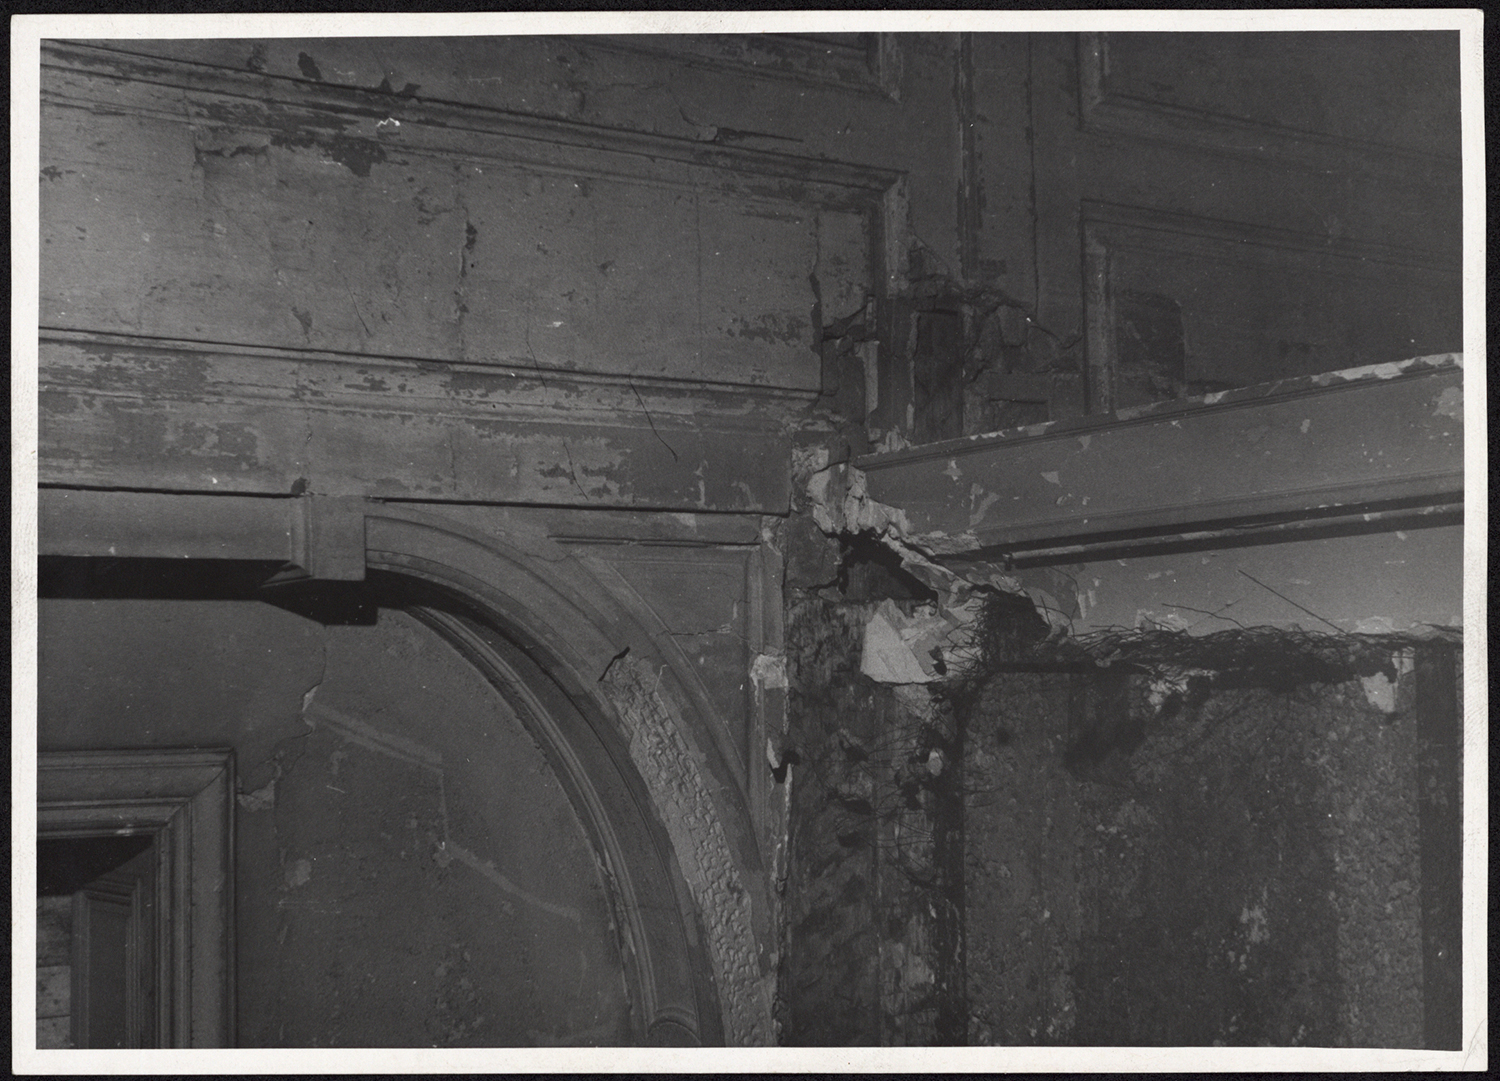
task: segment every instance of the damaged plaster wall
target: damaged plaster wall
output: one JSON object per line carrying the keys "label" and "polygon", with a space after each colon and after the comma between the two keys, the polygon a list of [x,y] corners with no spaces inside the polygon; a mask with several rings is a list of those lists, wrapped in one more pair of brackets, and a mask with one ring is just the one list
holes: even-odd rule
{"label": "damaged plaster wall", "polygon": [[1461,626],[1463,607],[1463,527],[1444,527],[1296,542],[1247,548],[1113,560],[1017,574],[1051,593],[1080,632],[1106,627],[1156,625],[1201,633],[1243,626],[1300,626],[1309,631],[1364,633],[1405,633],[1429,625]]}
{"label": "damaged plaster wall", "polygon": [[238,765],[236,881],[239,1034],[245,1046],[407,1046],[604,1045],[631,1042],[631,1016],[610,902],[581,827],[544,756],[498,694],[426,628],[398,612],[383,610],[377,625],[325,627],[268,605],[243,601],[43,600],[40,611],[39,746],[47,750],[118,745],[235,747]]}
{"label": "damaged plaster wall", "polygon": [[764,1046],[775,1042],[771,1027],[773,977],[757,943],[752,922],[751,895],[739,879],[705,776],[658,692],[660,673],[626,655],[615,659],[599,680],[630,731],[630,756],[645,780],[663,817],[686,881],[703,916],[724,1013],[727,1042],[732,1046]]}
{"label": "damaged plaster wall", "polygon": [[956,825],[943,799],[952,780],[952,734],[921,687],[891,687],[860,672],[862,629],[877,605],[848,596],[806,594],[795,600],[788,615],[790,741],[783,767],[791,792],[791,834],[778,1014],[783,1042],[795,1046],[917,1046],[952,1042],[950,1005],[958,986],[957,916],[946,859],[952,846],[946,839]]}
{"label": "damaged plaster wall", "polygon": [[994,672],[968,701],[968,875],[970,1039],[977,1043],[1127,1045],[1423,1046],[1423,942],[1418,900],[1426,862],[1419,855],[1418,725],[1410,667],[1369,641],[1364,664],[1390,665],[1395,692],[1378,704],[1352,673],[1298,659],[1304,647],[1338,655],[1343,640],[1301,641],[1265,633],[1219,642],[1210,666],[1187,678],[1135,672],[1130,636],[1111,638],[1117,663],[1104,670]]}
{"label": "damaged plaster wall", "polygon": [[[960,776],[962,874],[950,897],[961,911],[962,1024],[951,1041],[1004,1044],[1231,1044],[1420,1046],[1423,1036],[1422,922],[1418,909],[1418,754],[1409,666],[1299,676],[1288,660],[1309,631],[1336,645],[1403,630],[1422,638],[1460,622],[1462,547],[1458,529],[1437,528],[1001,573],[994,563],[944,559],[973,541],[914,533],[903,511],[870,498],[859,471],[810,452],[801,455],[810,516],[823,535],[877,546],[926,597],[844,609],[861,644],[860,675],[884,686],[870,693],[951,703],[955,714],[952,765]],[[1278,644],[1256,663],[1270,690],[1226,687],[1204,701],[1209,671],[1192,673],[1187,659],[1153,683],[1069,651],[1090,632],[1129,629],[1171,637],[1255,628],[1248,641]],[[1055,652],[1009,659],[1055,672],[989,670],[1001,657],[983,643],[993,605],[1009,595],[1026,615],[1025,637]]]}
{"label": "damaged plaster wall", "polygon": [[778,1020],[787,1044],[912,1046],[962,1042],[961,819],[958,806],[958,732],[927,686],[962,665],[963,632],[979,608],[973,589],[913,549],[888,542],[900,526],[867,501],[841,466],[829,467],[825,450],[800,453],[802,500],[787,527],[785,573],[788,728],[777,771],[790,792],[790,830]]}
{"label": "damaged plaster wall", "polygon": [[[954,628],[972,623],[976,610],[965,602],[992,590],[1026,595],[1055,629],[1073,634],[1118,627],[1155,627],[1204,633],[1236,627],[1278,627],[1360,634],[1403,633],[1431,626],[1461,626],[1463,605],[1463,527],[1445,526],[1242,547],[1008,570],[994,560],[952,558],[974,548],[973,536],[915,532],[903,511],[870,497],[859,468],[828,463],[826,450],[802,453],[802,487],[818,527],[831,536],[863,533],[878,539],[899,557],[904,569],[944,596],[943,608]],[[922,679],[892,678],[889,682],[926,682]]]}

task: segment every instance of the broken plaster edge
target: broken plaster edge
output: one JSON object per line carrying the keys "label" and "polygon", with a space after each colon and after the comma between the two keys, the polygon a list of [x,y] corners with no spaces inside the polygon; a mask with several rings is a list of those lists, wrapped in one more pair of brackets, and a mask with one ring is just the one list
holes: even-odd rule
{"label": "broken plaster edge", "polygon": [[828,536],[872,535],[901,559],[902,568],[932,589],[946,596],[948,604],[960,604],[977,589],[1021,594],[1025,592],[1019,580],[983,562],[958,570],[939,564],[940,558],[973,552],[981,543],[973,529],[956,535],[938,531],[922,533],[914,529],[903,509],[878,501],[869,495],[864,471],[849,463],[826,464],[825,455],[808,463],[815,467],[802,485],[815,525]]}
{"label": "broken plaster edge", "polygon": [[[1025,588],[1020,579],[982,561],[954,569],[939,562],[940,558],[975,551],[980,545],[973,530],[958,534],[915,532],[903,509],[883,503],[869,496],[864,472],[850,463],[829,464],[826,452],[804,458],[811,470],[802,484],[814,523],[828,536],[870,535],[899,557],[902,569],[940,596],[931,613],[904,615],[887,600],[867,614],[861,657],[861,672],[878,682],[900,686],[928,684],[962,672],[974,658],[966,640],[978,613],[975,598],[986,593],[1006,593],[1026,597],[1036,605],[1035,591]],[[1055,631],[1070,629],[1070,621],[1060,628],[1049,607],[1037,605]]]}

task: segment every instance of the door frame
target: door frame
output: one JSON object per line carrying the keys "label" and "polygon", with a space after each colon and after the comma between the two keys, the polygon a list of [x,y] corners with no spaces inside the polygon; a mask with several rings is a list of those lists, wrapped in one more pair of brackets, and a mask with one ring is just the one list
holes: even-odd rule
{"label": "door frame", "polygon": [[155,856],[154,974],[155,992],[155,1046],[166,1048],[234,1046],[233,862],[232,857],[234,771],[232,750],[218,749],[41,751],[38,755],[37,839],[133,836],[152,836]]}

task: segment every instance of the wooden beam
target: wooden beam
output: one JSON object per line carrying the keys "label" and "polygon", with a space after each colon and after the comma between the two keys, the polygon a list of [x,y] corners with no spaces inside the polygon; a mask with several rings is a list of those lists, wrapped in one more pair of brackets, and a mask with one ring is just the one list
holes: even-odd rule
{"label": "wooden beam", "polygon": [[1458,357],[1442,356],[1271,383],[1117,414],[1105,421],[1063,422],[927,445],[858,459],[870,498],[905,512],[909,539],[943,555],[1017,556],[1061,548],[1076,562],[1081,547],[1141,538],[1180,539],[1187,535],[1402,511],[1410,516],[1452,511],[1463,502],[1462,368]]}

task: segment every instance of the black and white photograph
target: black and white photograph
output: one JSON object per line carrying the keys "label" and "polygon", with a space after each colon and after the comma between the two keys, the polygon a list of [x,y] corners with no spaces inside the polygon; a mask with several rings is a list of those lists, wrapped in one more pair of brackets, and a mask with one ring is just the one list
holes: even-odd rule
{"label": "black and white photograph", "polygon": [[1487,1069],[1487,554],[1482,13],[1476,10],[1298,10],[12,16],[12,1068],[17,1074],[368,1072],[944,1072]]}

